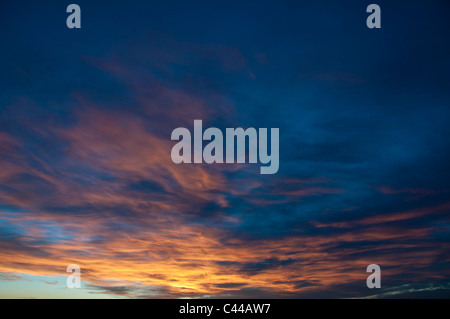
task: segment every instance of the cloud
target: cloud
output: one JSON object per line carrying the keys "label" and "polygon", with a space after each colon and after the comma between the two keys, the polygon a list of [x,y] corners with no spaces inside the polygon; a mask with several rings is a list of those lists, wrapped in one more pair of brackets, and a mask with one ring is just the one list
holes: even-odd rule
{"label": "cloud", "polygon": [[42,282],[49,285],[54,285],[58,284],[58,281],[57,280],[53,281],[49,281],[41,280],[41,282]]}
{"label": "cloud", "polygon": [[[52,67],[52,73],[38,72],[43,66],[28,72],[34,81],[37,73],[46,73],[33,87],[10,95],[0,113],[0,281],[22,280],[21,274],[66,276],[66,266],[75,263],[81,266],[83,280],[92,294],[106,293],[128,298],[211,297],[352,297],[371,296],[365,285],[367,264],[378,263],[383,269],[383,282],[393,283],[399,289],[380,293],[380,297],[399,295],[410,289],[417,293],[430,290],[429,282],[444,282],[449,277],[448,224],[448,140],[447,109],[436,106],[420,110],[416,107],[380,105],[368,98],[365,91],[373,82],[360,79],[359,72],[333,72],[316,63],[293,65],[288,57],[279,56],[268,47],[268,53],[256,54],[257,66],[251,65],[244,52],[248,52],[233,45],[196,43],[158,37],[104,53],[74,56],[69,73],[60,62]],[[179,126],[191,127],[195,118],[222,128],[253,124],[260,127],[281,126],[281,163],[279,175],[262,177],[252,165],[177,165],[170,160],[170,131]],[[300,68],[306,68],[306,78],[292,80]],[[383,99],[395,105],[395,95],[383,95]],[[55,88],[50,95],[44,86]],[[332,91],[337,84],[342,91]],[[250,85],[249,74],[255,74]]]}
{"label": "cloud", "polygon": [[26,278],[24,276],[10,273],[0,273],[0,280],[5,281],[16,281],[25,280]]}

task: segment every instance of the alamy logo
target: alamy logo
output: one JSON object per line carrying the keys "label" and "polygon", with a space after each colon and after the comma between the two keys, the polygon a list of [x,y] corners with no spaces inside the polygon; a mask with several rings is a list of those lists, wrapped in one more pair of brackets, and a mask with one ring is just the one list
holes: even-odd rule
{"label": "alamy logo", "polygon": [[71,29],[76,28],[81,28],[81,10],[79,5],[75,4],[69,4],[66,10],[67,13],[71,13],[67,18],[66,23],[67,27]]}
{"label": "alamy logo", "polygon": [[[207,128],[203,133],[202,124],[202,120],[194,120],[193,153],[193,163],[200,163],[204,162],[208,164],[215,163],[246,163],[246,136],[248,139],[248,163],[256,163],[259,155],[259,162],[268,166],[261,166],[260,171],[261,174],[274,174],[278,171],[279,165],[279,128],[271,128],[270,135],[270,156],[268,148],[268,128],[262,128],[257,129],[250,127],[245,130],[242,128],[226,128],[225,139],[226,137],[225,146],[226,154],[225,159],[223,149],[224,147],[223,134],[221,130],[215,127]],[[173,146],[171,153],[172,161],[177,164],[184,163],[192,163],[191,145],[191,132],[186,128],[180,127],[173,130],[170,139],[180,141]],[[203,149],[203,141],[211,141],[206,145]]]}
{"label": "alamy logo", "polygon": [[367,266],[366,272],[371,273],[373,273],[367,277],[366,283],[367,287],[371,289],[374,288],[381,288],[381,269],[379,265],[377,264],[371,264]]}
{"label": "alamy logo", "polygon": [[72,264],[67,266],[67,270],[65,270],[69,273],[73,273],[66,279],[66,283],[67,287],[72,289],[75,288],[81,288],[81,271],[80,267],[76,264]]}

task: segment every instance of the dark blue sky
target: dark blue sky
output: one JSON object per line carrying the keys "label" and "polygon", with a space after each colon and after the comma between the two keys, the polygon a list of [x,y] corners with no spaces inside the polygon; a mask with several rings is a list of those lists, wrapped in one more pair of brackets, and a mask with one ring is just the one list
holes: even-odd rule
{"label": "dark blue sky", "polygon": [[[0,5],[0,87],[0,164],[0,287],[23,287],[3,296],[39,297],[40,285],[29,286],[29,280],[47,285],[35,276],[46,276],[60,284],[47,294],[51,297],[64,288],[65,266],[75,262],[87,271],[85,291],[127,297],[179,297],[183,296],[288,297],[412,297],[449,296],[450,94],[449,4],[445,1],[376,1],[381,8],[381,29],[366,28],[366,7],[372,2],[300,1],[159,1],[76,1],[81,8],[81,29],[66,28],[67,2],[3,1]],[[259,165],[176,165],[170,159],[171,131],[180,126],[192,128],[194,119],[202,119],[205,127],[276,127],[280,129],[280,169],[276,175],[259,175]],[[365,287],[366,265],[379,263],[383,272],[383,288],[375,292]]]}

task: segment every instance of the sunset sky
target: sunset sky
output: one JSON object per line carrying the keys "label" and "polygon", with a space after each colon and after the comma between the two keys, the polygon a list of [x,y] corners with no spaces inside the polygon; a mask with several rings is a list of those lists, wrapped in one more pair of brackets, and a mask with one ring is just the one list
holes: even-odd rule
{"label": "sunset sky", "polygon": [[[448,1],[375,1],[381,8],[382,29],[366,28],[366,7],[374,1],[98,1],[73,1],[81,7],[81,30],[66,27],[68,1],[0,1],[0,298],[369,298],[450,297],[450,26]],[[202,119],[204,128],[280,128],[280,170],[274,175],[260,175],[260,164],[174,164],[171,158],[171,132],[178,127],[192,128],[195,119]],[[66,288],[67,266],[74,263],[81,267],[82,289]],[[382,289],[369,289],[366,285],[368,264],[381,265]]]}

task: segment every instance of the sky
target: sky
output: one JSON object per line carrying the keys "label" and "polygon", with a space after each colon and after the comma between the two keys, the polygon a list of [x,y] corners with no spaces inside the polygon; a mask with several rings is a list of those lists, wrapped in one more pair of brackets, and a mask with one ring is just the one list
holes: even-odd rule
{"label": "sky", "polygon": [[[381,29],[369,29],[366,25],[368,1],[95,1],[76,1],[81,9],[81,29],[69,29],[66,25],[68,1],[0,1],[0,298],[450,298],[450,58],[448,1],[376,1],[381,9]],[[261,175],[259,164],[175,164],[171,158],[171,131],[180,126],[192,130],[195,119],[202,119],[204,128],[279,128],[280,169],[274,175]],[[67,265],[76,264],[81,267],[81,289],[66,287]],[[368,264],[381,266],[381,288],[369,289],[366,285]]]}

